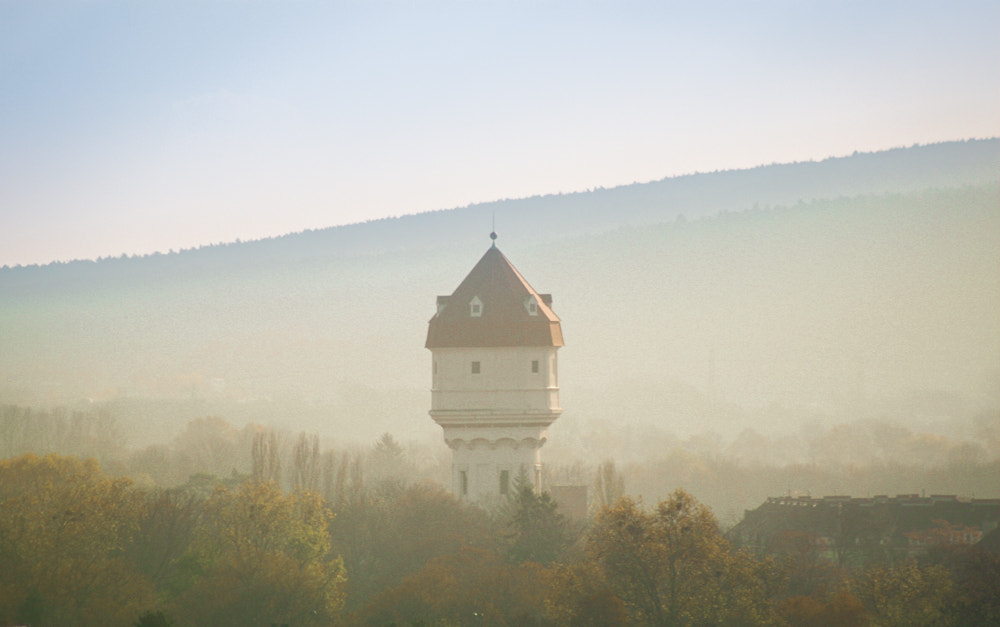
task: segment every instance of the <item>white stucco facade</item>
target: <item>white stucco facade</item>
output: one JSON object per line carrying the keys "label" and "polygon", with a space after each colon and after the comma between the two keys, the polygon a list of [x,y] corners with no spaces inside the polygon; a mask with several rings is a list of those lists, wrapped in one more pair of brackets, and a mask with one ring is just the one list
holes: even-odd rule
{"label": "white stucco facade", "polygon": [[452,491],[460,497],[481,500],[504,496],[521,474],[533,482],[537,490],[541,488],[541,459],[539,450],[548,438],[548,426],[560,415],[557,356],[556,347],[484,347],[480,348],[447,348],[434,350],[432,357],[432,418],[444,429],[444,439],[453,452]]}

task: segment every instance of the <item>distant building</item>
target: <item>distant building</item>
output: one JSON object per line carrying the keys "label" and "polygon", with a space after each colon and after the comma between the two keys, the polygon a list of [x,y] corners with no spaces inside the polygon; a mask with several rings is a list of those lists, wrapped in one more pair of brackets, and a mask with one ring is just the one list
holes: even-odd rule
{"label": "distant building", "polygon": [[742,521],[726,534],[737,546],[754,548],[764,552],[780,550],[793,538],[809,540],[819,552],[837,562],[895,558],[918,555],[930,546],[975,544],[997,527],[1000,520],[1000,499],[966,499],[953,495],[932,495],[927,497],[911,494],[892,497],[883,495],[867,498],[853,498],[848,496],[804,497],[772,497],[755,510],[747,510]]}
{"label": "distant building", "polygon": [[560,416],[557,352],[563,343],[560,321],[551,308],[551,295],[537,293],[495,245],[496,234],[490,233],[494,243],[450,296],[438,296],[436,313],[429,322],[426,346],[432,353],[432,395],[430,415],[443,429],[445,441],[452,450],[452,489],[459,498],[483,501],[510,494],[518,477],[525,477],[538,492],[542,489],[540,449],[548,437],[548,426]]}

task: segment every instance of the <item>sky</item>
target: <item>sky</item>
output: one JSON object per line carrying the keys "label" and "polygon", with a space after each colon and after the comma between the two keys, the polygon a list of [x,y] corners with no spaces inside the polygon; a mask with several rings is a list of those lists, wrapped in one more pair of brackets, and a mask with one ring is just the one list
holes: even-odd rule
{"label": "sky", "polygon": [[0,0],[0,267],[163,252],[512,198],[615,186],[696,172],[743,168],[952,140],[1000,136],[1000,2],[990,1],[768,1],[720,2],[483,1],[137,0]]}

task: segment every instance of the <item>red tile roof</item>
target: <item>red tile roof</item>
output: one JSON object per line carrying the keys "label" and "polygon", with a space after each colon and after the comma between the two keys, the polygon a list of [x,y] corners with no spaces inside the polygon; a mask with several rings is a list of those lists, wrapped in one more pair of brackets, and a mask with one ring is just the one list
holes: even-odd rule
{"label": "red tile roof", "polygon": [[[559,318],[551,309],[551,295],[537,293],[499,250],[494,245],[485,254],[451,295],[438,297],[438,312],[431,318],[425,346],[429,348],[546,346],[559,347],[563,342]],[[473,317],[470,313],[470,304],[476,296],[482,303],[481,316]],[[537,306],[537,315],[530,315],[527,305],[533,298]]]}

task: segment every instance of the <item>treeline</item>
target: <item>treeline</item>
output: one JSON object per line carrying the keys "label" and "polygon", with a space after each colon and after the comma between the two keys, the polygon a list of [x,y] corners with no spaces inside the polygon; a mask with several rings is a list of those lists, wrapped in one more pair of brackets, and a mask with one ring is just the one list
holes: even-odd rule
{"label": "treeline", "polygon": [[[785,435],[768,435],[749,429],[729,441],[712,432],[681,438],[663,430],[593,422],[560,432],[546,448],[545,485],[587,485],[596,507],[611,500],[600,500],[599,464],[612,459],[621,493],[657,501],[682,487],[711,507],[726,529],[740,521],[745,510],[756,508],[769,497],[843,494],[861,497],[882,494],[955,494],[985,498],[999,497],[996,477],[1000,475],[1000,412],[981,412],[965,422],[965,432],[951,438],[911,429],[887,420],[861,420],[825,428],[815,426]],[[164,442],[131,449],[113,406],[98,405],[86,411],[61,408],[44,410],[6,404],[0,407],[0,459],[28,453],[93,457],[111,474],[131,477],[139,486],[169,488],[185,484],[196,474],[273,480],[286,490],[309,489],[331,501],[395,475],[447,485],[450,475],[449,451],[438,443],[401,442],[387,433],[369,446],[336,444],[306,432],[282,432],[250,422],[238,428],[217,415],[189,420],[175,436]],[[160,415],[149,420],[170,420]]]}
{"label": "treeline", "polygon": [[[754,509],[769,497],[847,495],[862,497],[880,494],[954,494],[987,498],[1000,498],[1000,413],[991,410],[969,418],[949,437],[915,430],[889,420],[859,420],[823,428],[816,425],[781,435],[767,435],[749,428],[729,441],[712,432],[681,438],[651,427],[641,429],[594,428],[592,438],[600,438],[611,459],[615,459],[630,494],[641,494],[653,499],[662,498],[680,486],[693,492],[712,507],[726,527],[738,522],[746,509]],[[546,452],[553,471],[555,483],[588,483],[594,469],[588,463],[577,469],[571,451],[595,449],[585,441],[572,441],[564,445],[553,437],[552,450]],[[570,452],[568,459],[561,456],[563,450]]]}
{"label": "treeline", "polygon": [[116,460],[124,454],[126,439],[115,415],[105,408],[94,411],[71,410],[65,407],[39,411],[31,408],[4,404],[0,409],[0,458],[7,458],[29,452],[44,453],[57,452],[67,455],[95,458],[105,463]]}
{"label": "treeline", "polygon": [[[430,482],[408,482],[404,472],[353,484],[330,500],[306,489],[284,489],[262,477],[197,475],[177,489],[145,488],[128,479],[109,476],[94,462],[73,457],[24,455],[0,464],[0,624],[100,626],[397,625],[985,625],[1000,620],[1000,557],[974,548],[930,547],[923,561],[874,562],[849,570],[823,560],[815,544],[790,542],[765,555],[734,547],[723,536],[711,509],[680,489],[654,506],[616,494],[614,467],[602,466],[609,502],[587,521],[567,521],[547,494],[538,495],[521,482],[508,501],[488,510],[461,502]],[[267,436],[259,440],[255,473],[269,472]],[[313,448],[308,437],[301,439],[302,450]]]}
{"label": "treeline", "polygon": [[137,489],[131,480],[105,475],[95,461],[70,457],[25,455],[0,464],[0,624],[47,625],[176,625],[331,624],[337,620],[343,603],[345,579],[342,562],[332,550],[328,527],[330,513],[318,496],[303,492],[285,494],[273,484],[245,481],[198,483],[171,491]]}

